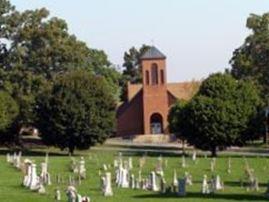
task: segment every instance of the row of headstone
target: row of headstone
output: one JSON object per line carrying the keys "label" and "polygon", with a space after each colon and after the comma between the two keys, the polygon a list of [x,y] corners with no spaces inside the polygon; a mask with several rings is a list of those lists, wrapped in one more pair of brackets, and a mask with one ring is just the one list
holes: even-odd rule
{"label": "row of headstone", "polygon": [[21,151],[17,153],[16,152],[12,153],[14,154],[12,155],[9,153],[6,154],[6,161],[15,167],[15,168],[20,169],[21,169],[21,158],[22,154]]}
{"label": "row of headstone", "polygon": [[86,179],[86,170],[84,157],[81,157],[79,162],[77,162],[75,158],[71,158],[71,163],[70,168],[73,173],[78,174],[79,178],[84,179]]}
{"label": "row of headstone", "polygon": [[115,181],[117,186],[123,188],[129,188],[129,181],[128,176],[129,178],[129,172],[127,168],[125,168],[121,165],[117,168],[116,173],[116,179]]}
{"label": "row of headstone", "polygon": [[210,181],[208,181],[207,176],[208,175],[204,175],[202,185],[202,194],[205,194],[214,193],[219,190],[223,190],[224,188],[224,186],[223,181],[222,183],[219,175],[214,176]]}
{"label": "row of headstone", "polygon": [[36,191],[41,194],[45,194],[46,192],[42,179],[37,175],[36,164],[31,161],[26,159],[24,163],[25,163],[25,167],[27,171],[26,174],[23,179],[23,185],[31,190]]}
{"label": "row of headstone", "polygon": [[48,172],[48,154],[46,154],[45,162],[41,163],[41,173],[39,177],[37,174],[37,166],[35,163],[28,159],[24,159],[23,163],[22,160],[22,154],[23,153],[19,152],[17,154],[15,151],[13,155],[7,153],[6,157],[6,161],[22,172],[24,176],[23,178],[22,185],[30,189],[31,190],[37,191],[38,193],[42,194],[46,193],[44,185],[50,185],[51,183],[50,179],[50,175]]}

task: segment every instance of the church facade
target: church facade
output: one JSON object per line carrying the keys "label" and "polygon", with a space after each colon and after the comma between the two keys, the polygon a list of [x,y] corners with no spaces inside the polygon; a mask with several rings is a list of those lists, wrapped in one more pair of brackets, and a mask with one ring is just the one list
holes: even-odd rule
{"label": "church facade", "polygon": [[132,84],[128,83],[127,92],[127,101],[120,105],[117,110],[117,136],[126,137],[137,135],[142,135],[169,134],[168,115],[170,107],[178,100],[189,100],[197,90],[198,82],[167,83],[166,56],[155,47],[153,45],[149,50],[145,52],[140,59],[142,70],[142,77],[143,79],[142,84]]}

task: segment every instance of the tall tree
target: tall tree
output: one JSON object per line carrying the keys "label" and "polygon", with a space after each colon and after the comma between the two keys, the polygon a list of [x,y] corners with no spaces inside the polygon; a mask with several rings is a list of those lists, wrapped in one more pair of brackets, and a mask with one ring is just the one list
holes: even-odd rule
{"label": "tall tree", "polygon": [[13,139],[12,134],[9,133],[8,130],[12,125],[18,114],[18,106],[14,99],[6,92],[2,91],[0,91],[0,143],[2,144],[6,142],[10,141],[10,139]]}
{"label": "tall tree", "polygon": [[39,104],[37,109],[38,119],[36,123],[41,133],[42,138],[46,144],[60,147],[62,149],[68,148],[72,154],[75,148],[82,149],[86,149],[98,143],[102,143],[114,132],[115,114],[116,101],[107,81],[102,77],[93,75],[87,71],[83,70],[77,70],[58,75],[55,79],[52,89],[39,98]]}
{"label": "tall tree", "polygon": [[18,11],[12,6],[8,0],[0,0],[0,89],[9,92],[19,105],[20,111],[17,121],[16,127],[33,124],[35,119],[35,108],[37,107],[36,98],[47,86],[51,84],[53,77],[72,69],[86,69],[94,74],[103,76],[109,81],[111,90],[117,98],[118,95],[120,75],[109,61],[104,51],[89,48],[85,43],[79,40],[73,35],[69,34],[66,22],[62,19],[51,17],[48,10],[44,8],[35,10],[27,10],[23,12]]}
{"label": "tall tree", "polygon": [[124,61],[123,65],[124,69],[122,75],[122,77],[120,85],[122,89],[121,96],[121,100],[126,100],[127,94],[127,82],[134,83],[141,83],[142,81],[142,71],[140,63],[140,57],[151,47],[149,46],[144,44],[140,47],[142,48],[137,49],[134,47],[130,48],[127,52],[124,53]]}
{"label": "tall tree", "polygon": [[126,79],[132,83],[138,83],[142,82],[142,72],[140,62],[140,58],[150,47],[150,46],[143,44],[141,48],[137,49],[134,47],[130,48],[127,52],[124,53],[124,61],[123,66],[125,69],[123,70],[123,74],[126,78]]}
{"label": "tall tree", "polygon": [[213,74],[203,82],[197,95],[187,104],[183,106],[175,105],[170,115],[170,124],[177,134],[183,136],[189,143],[194,145],[198,148],[211,151],[214,157],[217,153],[217,149],[222,149],[232,145],[242,145],[251,137],[249,132],[253,132],[251,125],[252,121],[258,112],[258,108],[261,103],[258,90],[252,82],[238,81],[228,74]]}
{"label": "tall tree", "polygon": [[269,12],[262,15],[258,15],[252,14],[248,17],[246,25],[252,32],[245,40],[245,42],[238,48],[234,51],[233,56],[230,62],[232,66],[231,72],[234,77],[238,79],[250,79],[256,81],[262,88],[262,94],[266,101],[269,105],[268,97],[269,99]]}

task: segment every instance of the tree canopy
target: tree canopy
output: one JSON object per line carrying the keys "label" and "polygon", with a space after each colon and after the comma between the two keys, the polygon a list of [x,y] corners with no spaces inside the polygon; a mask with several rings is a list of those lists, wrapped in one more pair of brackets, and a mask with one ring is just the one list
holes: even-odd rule
{"label": "tree canopy", "polygon": [[8,141],[13,138],[12,137],[13,134],[11,134],[8,132],[8,128],[11,127],[19,112],[18,106],[14,99],[7,93],[3,91],[0,91],[0,142],[3,143]]}
{"label": "tree canopy", "polygon": [[0,68],[0,89],[5,91],[9,93],[16,101],[19,106],[19,113],[16,120],[18,125],[33,124],[35,120],[35,112],[34,112],[36,105],[36,97],[40,95],[50,84],[43,76],[33,74],[29,71],[22,71],[18,69],[14,69],[11,71],[6,71]]}
{"label": "tree canopy", "polygon": [[65,20],[56,17],[52,17],[47,9],[43,8],[34,10],[19,11],[7,0],[0,0],[0,89],[9,93],[16,101],[19,106],[19,114],[16,119],[16,124],[12,125],[19,129],[26,125],[33,125],[36,118],[35,110],[38,106],[37,99],[54,81],[53,78],[62,73],[75,69],[84,69],[94,75],[104,77],[109,84],[110,91],[113,93],[115,99],[119,97],[119,84],[121,76],[108,59],[107,55],[104,51],[90,48],[83,42],[77,39],[76,36],[69,33],[68,26]]}
{"label": "tree canopy", "polygon": [[242,145],[249,137],[251,122],[258,112],[258,108],[261,104],[258,90],[252,82],[240,81],[235,80],[231,75],[218,73],[210,76],[203,82],[198,93],[188,104],[181,106],[177,104],[171,110],[169,120],[173,130],[186,139],[191,144],[192,144],[198,148],[211,151],[212,155],[216,155],[217,149],[222,149],[232,145]]}
{"label": "tree canopy", "polygon": [[238,79],[250,79],[256,82],[261,86],[262,91],[262,95],[265,99],[268,105],[269,89],[269,13],[264,13],[266,14],[260,15],[251,14],[248,18],[246,25],[252,32],[245,40],[243,44],[238,48],[234,51],[233,56],[230,62],[232,66],[231,72],[234,77]]}
{"label": "tree canopy", "polygon": [[101,143],[114,132],[115,112],[116,103],[112,92],[107,81],[102,77],[94,75],[84,70],[76,70],[59,75],[56,77],[51,90],[48,91],[44,96],[40,97],[37,111],[38,115],[38,119],[36,123],[41,132],[41,136],[46,144],[60,147],[62,149],[69,148],[71,154],[75,148],[82,149],[86,149],[98,143]]}
{"label": "tree canopy", "polygon": [[36,74],[40,74],[48,78],[52,77],[53,73],[64,71],[73,67],[85,67],[87,63],[89,54],[89,50],[85,43],[77,40],[75,36],[68,33],[68,27],[65,21],[55,17],[49,18],[49,11],[43,7],[42,9],[32,10],[28,10],[23,12],[19,12],[15,10],[2,14],[5,18],[1,36],[2,40],[2,44],[5,48],[4,53],[6,57],[2,57],[1,65],[6,69],[10,69],[19,66],[20,68],[30,70]]}
{"label": "tree canopy", "polygon": [[3,91],[0,91],[0,131],[2,131],[4,130],[11,125],[12,122],[16,117],[18,113],[18,107],[16,103],[9,94]]}

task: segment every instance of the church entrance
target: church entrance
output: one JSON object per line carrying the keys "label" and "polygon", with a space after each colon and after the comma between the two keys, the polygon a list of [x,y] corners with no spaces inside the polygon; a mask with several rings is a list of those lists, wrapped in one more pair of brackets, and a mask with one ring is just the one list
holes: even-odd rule
{"label": "church entrance", "polygon": [[152,113],[150,120],[151,134],[159,134],[163,133],[163,120],[162,116],[158,113],[154,113],[153,115]]}

